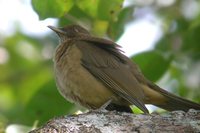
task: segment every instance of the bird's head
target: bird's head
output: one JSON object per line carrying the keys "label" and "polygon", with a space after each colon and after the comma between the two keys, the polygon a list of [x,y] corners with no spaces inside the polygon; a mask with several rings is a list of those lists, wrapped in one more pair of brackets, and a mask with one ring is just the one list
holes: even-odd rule
{"label": "bird's head", "polygon": [[47,26],[56,33],[59,37],[61,41],[62,42],[63,42],[68,39],[77,37],[83,35],[89,35],[89,32],[85,29],[82,27],[78,25],[68,25],[70,26],[60,27],[62,28],[58,28],[51,26]]}

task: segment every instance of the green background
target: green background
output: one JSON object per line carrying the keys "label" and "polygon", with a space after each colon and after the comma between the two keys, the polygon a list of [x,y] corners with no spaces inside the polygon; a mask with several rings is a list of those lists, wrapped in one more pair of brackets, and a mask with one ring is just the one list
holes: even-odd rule
{"label": "green background", "polygon": [[[49,18],[54,18],[58,19],[58,26],[63,26],[69,24],[80,23],[88,27],[91,33],[100,37],[108,37],[114,41],[118,40],[124,32],[125,26],[130,23],[136,21],[133,11],[144,8],[148,8],[152,10],[155,16],[159,17],[163,35],[154,45],[153,49],[149,51],[145,51],[131,57],[140,67],[145,76],[152,81],[161,83],[167,86],[171,92],[196,102],[200,102],[200,75],[200,44],[200,10],[191,18],[187,18],[183,13],[181,9],[185,1],[176,1],[172,4],[168,6],[162,6],[156,3],[149,4],[139,4],[133,0],[129,6],[123,7],[124,0],[38,0],[32,0],[32,4],[33,10],[38,14],[40,21]],[[80,108],[64,100],[58,92],[56,88],[53,71],[53,62],[51,58],[46,58],[42,52],[50,47],[53,49],[58,45],[58,40],[53,32],[42,37],[35,37],[25,34],[18,28],[12,36],[8,36],[0,35],[1,42],[0,46],[8,51],[9,55],[9,60],[5,63],[0,65],[0,131],[3,131],[8,125],[13,123],[25,125],[32,127],[36,121],[39,126],[54,117],[73,113]],[[32,57],[28,57],[25,52],[27,48],[32,48]],[[200,1],[190,0],[199,6],[200,6]]]}

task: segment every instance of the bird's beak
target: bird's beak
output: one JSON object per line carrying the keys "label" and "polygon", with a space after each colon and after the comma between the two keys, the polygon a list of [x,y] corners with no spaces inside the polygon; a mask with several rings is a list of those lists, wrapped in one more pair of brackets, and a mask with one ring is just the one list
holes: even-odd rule
{"label": "bird's beak", "polygon": [[61,34],[59,33],[64,34],[66,33],[62,30],[62,29],[51,26],[46,26],[58,34]]}

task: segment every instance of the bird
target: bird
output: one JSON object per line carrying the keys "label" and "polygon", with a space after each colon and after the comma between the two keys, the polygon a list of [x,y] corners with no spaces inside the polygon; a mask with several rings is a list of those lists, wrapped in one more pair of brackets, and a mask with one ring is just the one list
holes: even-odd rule
{"label": "bird", "polygon": [[91,35],[89,31],[81,26],[79,25],[74,24],[61,27],[47,26],[58,35],[60,41],[55,51],[53,62],[54,62],[55,79],[56,81],[57,87],[60,93],[66,100],[82,106],[90,110],[100,109],[101,107],[105,107],[105,109],[110,111],[115,110],[121,112],[132,112],[131,105],[138,107],[143,113],[148,114],[149,112],[145,105],[146,104],[151,104],[166,110],[169,111],[173,111],[178,110],[187,111],[192,108],[193,109],[200,110],[200,104],[191,101],[180,97],[165,90],[149,80],[143,75],[138,65],[126,56],[123,53],[120,46],[111,40],[98,37]]}

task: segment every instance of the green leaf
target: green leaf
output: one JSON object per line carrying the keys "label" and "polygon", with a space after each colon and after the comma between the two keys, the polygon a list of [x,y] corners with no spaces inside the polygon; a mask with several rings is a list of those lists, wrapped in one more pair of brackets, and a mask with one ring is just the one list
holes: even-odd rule
{"label": "green leaf", "polygon": [[156,81],[167,71],[172,59],[172,56],[167,55],[167,56],[157,51],[151,50],[153,51],[149,51],[143,52],[132,57],[132,60],[138,64],[142,72],[146,78],[154,82]]}
{"label": "green leaf", "polygon": [[80,9],[93,18],[95,18],[97,15],[97,11],[99,0],[77,0],[76,3],[76,4]]}
{"label": "green leaf", "polygon": [[108,27],[109,22],[107,21],[105,21],[97,20],[93,22],[93,24],[92,33],[97,36],[101,37],[105,35]]}
{"label": "green leaf", "polygon": [[63,26],[71,24],[81,24],[79,23],[84,24],[89,24],[87,23],[93,21],[93,18],[81,9],[76,5],[75,4],[65,16],[60,18],[59,21],[59,25],[63,27]]}
{"label": "green leaf", "polygon": [[71,8],[73,6],[74,2],[73,0],[32,0],[32,5],[34,10],[38,13],[40,20],[45,19],[51,17],[60,17],[67,13]]}
{"label": "green leaf", "polygon": [[200,43],[200,36],[199,38],[200,30],[200,25],[197,26],[188,30],[185,33],[182,37],[183,38],[183,42],[181,43],[183,43],[182,50],[185,51],[193,53],[191,54],[195,53],[194,54],[196,53],[199,54],[200,48],[199,41]]}
{"label": "green leaf", "polygon": [[[13,123],[17,123],[29,125],[29,126],[33,125],[34,121],[39,121],[39,125],[43,124],[49,120],[50,119],[57,116],[64,115],[73,111],[74,107],[74,105],[66,101],[59,93],[55,84],[54,80],[53,79],[47,83],[43,86],[39,87],[41,88],[36,92],[25,106],[20,105],[20,103],[16,104],[12,109],[6,112],[5,111],[5,115],[9,120],[9,122]],[[28,87],[27,90],[29,89]]]}
{"label": "green leaf", "polygon": [[113,39],[114,40],[120,39],[119,38],[124,32],[125,25],[128,21],[132,19],[133,15],[133,10],[135,9],[131,6],[129,7],[123,8],[123,9],[119,14],[117,21],[112,22],[109,24],[108,33],[109,37]]}
{"label": "green leaf", "polygon": [[72,111],[73,107],[73,104],[70,103],[65,100],[59,93],[55,84],[55,82],[56,81],[52,80],[49,82],[40,89],[32,98],[25,108],[23,118],[20,118],[30,124],[34,121],[39,120],[39,124],[41,124],[48,121],[51,118],[62,115],[65,115],[71,111]]}
{"label": "green leaf", "polygon": [[98,6],[98,14],[97,14],[99,19],[104,20],[109,20],[116,21],[118,17],[117,17],[122,8],[123,0],[100,0]]}

